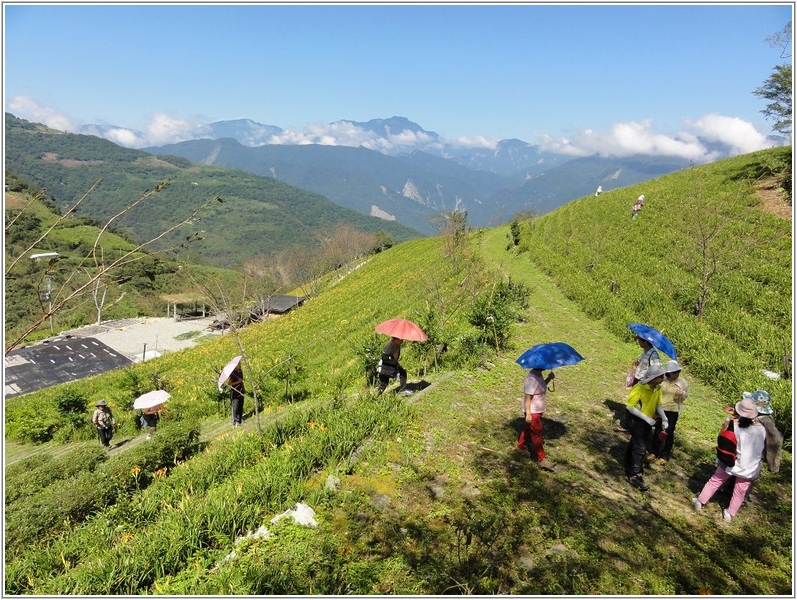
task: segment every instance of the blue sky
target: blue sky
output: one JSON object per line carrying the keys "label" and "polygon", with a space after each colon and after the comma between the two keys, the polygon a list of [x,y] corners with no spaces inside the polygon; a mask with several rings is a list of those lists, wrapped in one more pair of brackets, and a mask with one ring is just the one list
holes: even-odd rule
{"label": "blue sky", "polygon": [[149,143],[177,142],[186,130],[208,122],[244,118],[287,129],[297,139],[340,119],[359,121],[401,115],[453,142],[489,145],[499,139],[512,138],[587,153],[624,144],[649,148],[651,153],[694,152],[692,135],[732,136],[741,153],[765,144],[772,125],[760,113],[766,103],[752,93],[784,58],[764,41],[791,21],[793,6],[785,4],[633,5],[425,5],[134,5],[4,4],[4,110],[68,131],[89,123],[115,125],[140,131]]}

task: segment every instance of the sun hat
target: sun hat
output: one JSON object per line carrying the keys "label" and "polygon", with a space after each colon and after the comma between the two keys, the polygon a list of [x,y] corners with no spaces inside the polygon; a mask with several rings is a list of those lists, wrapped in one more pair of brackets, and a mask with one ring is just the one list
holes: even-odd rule
{"label": "sun hat", "polygon": [[105,400],[100,400],[94,404],[97,407],[103,406],[107,406],[107,404]]}
{"label": "sun hat", "polygon": [[660,366],[656,365],[652,365],[647,371],[643,378],[639,381],[642,383],[648,383],[653,380],[664,375],[664,370]]}
{"label": "sun hat", "polygon": [[666,374],[670,373],[679,372],[682,370],[678,362],[674,360],[670,360],[665,364],[664,369],[664,373]]}
{"label": "sun hat", "polygon": [[757,410],[759,414],[767,415],[772,414],[773,410],[770,404],[770,397],[767,391],[763,390],[757,390],[751,394],[753,401],[756,405]]}
{"label": "sun hat", "polygon": [[744,399],[736,403],[735,408],[736,413],[741,416],[746,418],[753,419],[757,417],[758,413],[756,406],[752,399]]}

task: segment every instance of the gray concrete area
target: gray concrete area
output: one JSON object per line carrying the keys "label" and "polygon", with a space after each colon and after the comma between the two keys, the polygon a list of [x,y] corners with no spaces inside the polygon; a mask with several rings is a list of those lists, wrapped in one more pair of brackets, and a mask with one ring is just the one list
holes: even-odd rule
{"label": "gray concrete area", "polygon": [[217,336],[223,334],[209,330],[213,317],[179,321],[172,318],[154,318],[148,317],[112,321],[63,332],[44,341],[11,351],[4,359],[4,397],[8,398],[28,393],[54,385],[83,378],[124,367],[130,364],[152,359],[164,354],[192,347],[207,340],[207,336]]}

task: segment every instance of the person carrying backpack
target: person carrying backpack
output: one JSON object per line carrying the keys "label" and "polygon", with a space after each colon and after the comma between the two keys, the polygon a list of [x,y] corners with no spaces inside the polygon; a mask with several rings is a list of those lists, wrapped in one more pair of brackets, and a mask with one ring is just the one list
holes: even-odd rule
{"label": "person carrying backpack", "polygon": [[406,393],[407,375],[407,371],[401,366],[399,362],[401,354],[402,338],[392,337],[390,341],[384,346],[381,359],[377,367],[377,371],[379,380],[378,395],[381,395],[387,387],[391,378],[398,377],[400,385],[399,388],[399,393]]}
{"label": "person carrying backpack", "polygon": [[100,443],[106,448],[110,448],[110,442],[112,437],[115,420],[110,409],[105,400],[99,400],[95,405],[95,410],[92,416],[92,423],[96,426]]}
{"label": "person carrying backpack", "polygon": [[[703,507],[729,478],[736,477],[731,499],[728,508],[723,510],[723,519],[729,523],[736,515],[751,487],[754,480],[760,476],[761,464],[766,442],[766,431],[757,419],[758,413],[755,402],[749,398],[745,398],[734,405],[735,417],[725,421],[718,440],[717,469],[704,486],[699,496],[691,500],[695,510],[701,510]],[[723,447],[732,442],[732,437],[724,433],[732,430],[735,434],[736,442],[736,452],[735,457],[724,458]]]}

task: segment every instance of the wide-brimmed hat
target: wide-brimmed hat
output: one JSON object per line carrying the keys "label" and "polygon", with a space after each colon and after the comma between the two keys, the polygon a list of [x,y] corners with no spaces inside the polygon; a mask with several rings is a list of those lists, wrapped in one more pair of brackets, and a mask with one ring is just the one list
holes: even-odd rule
{"label": "wide-brimmed hat", "polygon": [[758,390],[752,393],[752,399],[755,404],[759,414],[767,415],[772,414],[773,410],[770,404],[770,396],[766,390]]}
{"label": "wide-brimmed hat", "polygon": [[682,370],[678,362],[674,360],[670,360],[665,364],[664,369],[664,373],[666,374],[670,373],[679,372]]}
{"label": "wide-brimmed hat", "polygon": [[736,403],[735,408],[736,413],[741,416],[746,418],[753,419],[757,417],[758,413],[755,402],[751,399],[744,399]]}
{"label": "wide-brimmed hat", "polygon": [[653,380],[664,375],[664,370],[660,366],[656,365],[651,365],[644,376],[640,381],[642,383],[648,383]]}
{"label": "wide-brimmed hat", "polygon": [[107,404],[105,400],[100,400],[95,403],[96,408],[97,407],[104,406],[107,406]]}

